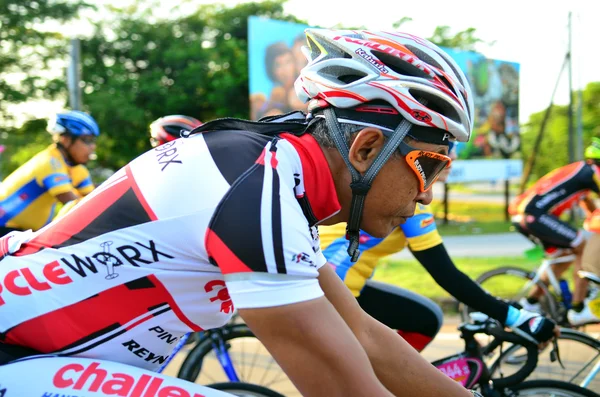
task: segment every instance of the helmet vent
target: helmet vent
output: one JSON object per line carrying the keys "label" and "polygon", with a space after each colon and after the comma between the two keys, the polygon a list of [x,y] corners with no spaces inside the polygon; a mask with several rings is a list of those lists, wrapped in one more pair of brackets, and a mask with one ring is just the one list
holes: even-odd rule
{"label": "helmet vent", "polygon": [[375,56],[389,68],[396,73],[406,76],[416,77],[420,78],[431,79],[429,75],[417,67],[403,60],[396,56],[391,55],[383,52],[377,51],[371,51]]}
{"label": "helmet vent", "polygon": [[362,79],[368,75],[360,70],[342,66],[326,66],[319,70],[319,74],[327,78],[331,81],[337,82],[339,84],[350,84]]}
{"label": "helmet vent", "polygon": [[458,123],[461,123],[460,117],[456,109],[446,102],[438,97],[427,92],[418,90],[410,89],[409,92],[414,98],[418,98],[421,103],[425,104],[430,109]]}

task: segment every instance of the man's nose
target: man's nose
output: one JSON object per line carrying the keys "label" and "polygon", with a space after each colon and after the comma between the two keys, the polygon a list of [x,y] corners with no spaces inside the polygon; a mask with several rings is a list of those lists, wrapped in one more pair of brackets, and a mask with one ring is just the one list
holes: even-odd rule
{"label": "man's nose", "polygon": [[432,188],[431,188],[424,192],[420,192],[416,197],[416,201],[424,205],[429,205],[432,201],[433,197]]}

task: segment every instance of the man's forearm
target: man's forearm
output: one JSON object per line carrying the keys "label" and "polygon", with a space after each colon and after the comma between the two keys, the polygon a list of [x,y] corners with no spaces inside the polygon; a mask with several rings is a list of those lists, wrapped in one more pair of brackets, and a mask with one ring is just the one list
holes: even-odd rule
{"label": "man's forearm", "polygon": [[397,396],[406,395],[424,397],[472,397],[471,393],[430,364],[413,348],[396,333],[384,325],[372,319],[364,333],[358,338],[366,351],[377,376],[387,389]]}

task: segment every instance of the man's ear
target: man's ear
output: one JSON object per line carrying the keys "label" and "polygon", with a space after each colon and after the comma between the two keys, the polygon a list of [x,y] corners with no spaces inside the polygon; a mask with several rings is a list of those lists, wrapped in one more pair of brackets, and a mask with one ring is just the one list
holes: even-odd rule
{"label": "man's ear", "polygon": [[349,154],[349,158],[350,162],[361,174],[365,173],[374,161],[377,156],[383,148],[386,140],[384,135],[380,129],[372,127],[367,127],[358,132],[350,147]]}

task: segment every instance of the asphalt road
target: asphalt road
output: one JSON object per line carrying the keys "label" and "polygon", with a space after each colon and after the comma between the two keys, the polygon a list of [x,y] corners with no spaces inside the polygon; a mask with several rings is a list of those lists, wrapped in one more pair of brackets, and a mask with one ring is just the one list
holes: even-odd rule
{"label": "asphalt road", "polygon": [[[498,234],[490,234],[463,236],[443,236],[444,243],[451,257],[487,257],[494,256],[498,257],[519,256],[523,255],[524,251],[534,247],[533,243],[518,233],[502,233]],[[409,250],[405,250],[395,255],[394,258],[405,259],[413,258]]]}

